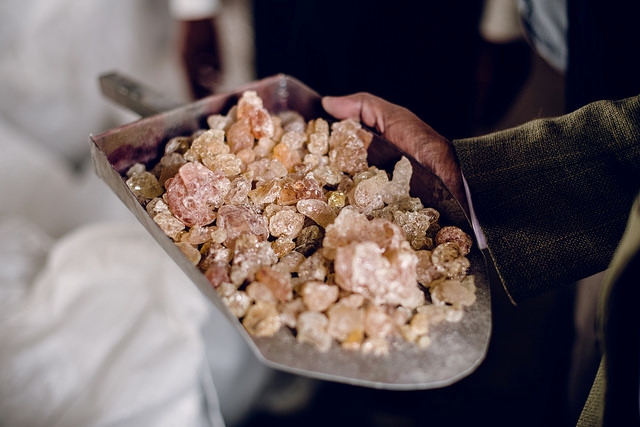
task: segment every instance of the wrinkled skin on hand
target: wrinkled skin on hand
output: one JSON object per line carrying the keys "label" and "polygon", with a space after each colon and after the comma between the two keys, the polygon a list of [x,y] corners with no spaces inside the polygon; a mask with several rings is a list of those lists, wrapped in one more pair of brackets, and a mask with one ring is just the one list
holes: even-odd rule
{"label": "wrinkled skin on hand", "polygon": [[358,93],[352,95],[337,97],[323,97],[322,102],[323,106],[328,113],[341,120],[348,118],[360,121],[366,125],[377,130],[382,136],[413,157],[440,177],[444,183],[468,213],[462,177],[454,149],[450,141],[438,133],[409,110],[367,93]]}

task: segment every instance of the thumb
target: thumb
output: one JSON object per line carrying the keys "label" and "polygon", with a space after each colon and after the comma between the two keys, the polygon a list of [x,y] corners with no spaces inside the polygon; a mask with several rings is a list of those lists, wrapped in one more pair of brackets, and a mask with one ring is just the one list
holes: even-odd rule
{"label": "thumb", "polygon": [[409,110],[367,93],[359,93],[341,97],[324,97],[321,103],[328,113],[340,120],[345,119],[351,119],[358,120],[368,126],[375,129],[385,138],[402,150],[409,154],[440,177],[457,199],[464,205],[465,195],[459,168],[453,147],[450,142]]}
{"label": "thumb", "polygon": [[327,112],[338,119],[351,119],[359,121],[383,134],[387,126],[390,114],[392,115],[394,111],[403,108],[367,93],[357,93],[352,95],[337,97],[326,96],[322,100],[323,106]]}

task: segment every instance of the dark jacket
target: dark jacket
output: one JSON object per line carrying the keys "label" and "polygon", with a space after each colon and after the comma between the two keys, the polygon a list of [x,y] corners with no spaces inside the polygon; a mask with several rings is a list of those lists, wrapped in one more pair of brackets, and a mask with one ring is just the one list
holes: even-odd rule
{"label": "dark jacket", "polygon": [[600,377],[608,385],[602,389],[599,379],[588,401],[580,425],[637,425],[639,415],[638,348],[640,344],[638,294],[638,262],[640,241],[640,201],[632,206],[640,191],[640,96],[617,101],[598,101],[560,118],[536,120],[519,127],[481,137],[453,141],[472,195],[474,207],[487,241],[489,251],[507,293],[514,303],[533,297],[559,285],[567,284],[609,268],[600,306],[597,328],[604,346]]}

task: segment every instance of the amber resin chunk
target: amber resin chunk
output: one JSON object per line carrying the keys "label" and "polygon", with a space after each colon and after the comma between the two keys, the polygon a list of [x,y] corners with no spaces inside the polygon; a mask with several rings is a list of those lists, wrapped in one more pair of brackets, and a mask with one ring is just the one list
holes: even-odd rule
{"label": "amber resin chunk", "polygon": [[224,199],[230,188],[230,181],[219,172],[212,171],[198,162],[188,162],[181,167],[175,177],[169,178],[165,184],[166,190],[166,199],[170,210],[176,217],[189,226],[210,224],[216,217],[215,210],[223,204]]}
{"label": "amber resin chunk", "polygon": [[256,92],[246,90],[227,114],[215,114],[206,118],[209,128],[168,140],[163,155],[152,169],[137,163],[127,170],[126,183],[159,227],[174,241],[191,263],[199,268],[227,307],[252,336],[269,337],[279,333],[292,333],[300,345],[310,345],[323,353],[334,347],[382,358],[394,349],[394,342],[407,342],[422,349],[431,345],[430,330],[439,323],[460,321],[467,307],[475,303],[474,277],[467,275],[472,238],[454,225],[441,226],[439,213],[410,194],[412,167],[410,160],[402,156],[391,173],[368,164],[367,151],[373,137],[355,120],[329,122],[321,118],[306,121],[297,111],[268,112]]}

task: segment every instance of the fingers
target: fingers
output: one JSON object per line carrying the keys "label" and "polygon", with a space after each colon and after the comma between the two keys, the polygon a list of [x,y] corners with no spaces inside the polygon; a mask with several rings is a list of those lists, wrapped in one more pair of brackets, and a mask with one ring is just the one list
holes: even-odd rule
{"label": "fingers", "polygon": [[327,96],[322,99],[323,106],[328,113],[339,119],[352,119],[360,121],[371,128],[375,128],[379,133],[384,133],[388,123],[388,120],[384,118],[388,113],[401,108],[382,99],[367,93],[358,93],[356,94],[340,97],[333,97]]}
{"label": "fingers", "polygon": [[323,106],[327,112],[339,120],[348,119],[358,120],[368,126],[375,129],[386,139],[413,157],[440,177],[460,202],[464,201],[464,191],[458,163],[452,146],[450,142],[409,110],[367,93],[358,93],[352,95],[337,97],[323,97],[322,102]]}
{"label": "fingers", "polygon": [[338,97],[326,96],[322,98],[322,104],[325,110],[330,114],[340,120],[344,119],[348,119],[360,120],[360,113],[362,106],[362,101],[359,96],[359,94],[346,96]]}
{"label": "fingers", "polygon": [[415,157],[420,161],[427,160],[421,158],[422,146],[428,144],[430,140],[442,138],[441,136],[409,110],[367,93],[359,93],[341,97],[323,97],[322,102],[323,106],[328,113],[340,120],[347,118],[357,120],[370,127],[375,129],[387,139],[402,149]]}

